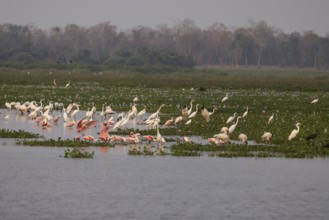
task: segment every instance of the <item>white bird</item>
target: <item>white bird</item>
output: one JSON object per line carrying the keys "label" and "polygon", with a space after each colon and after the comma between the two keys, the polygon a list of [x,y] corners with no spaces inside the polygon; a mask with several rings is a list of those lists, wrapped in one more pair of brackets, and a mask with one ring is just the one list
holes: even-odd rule
{"label": "white bird", "polygon": [[238,123],[239,119],[240,118],[242,117],[240,115],[237,119],[237,121],[235,122],[236,123],[230,126],[228,131],[230,135],[231,134],[232,134],[236,127]]}
{"label": "white bird", "polygon": [[229,93],[226,93],[225,97],[222,99],[222,103],[223,102],[229,99]]}
{"label": "white bird", "polygon": [[92,119],[93,111],[90,111],[88,106],[88,109],[86,113],[86,117],[89,119]]}
{"label": "white bird", "polygon": [[187,125],[191,124],[192,120],[193,119],[190,119],[184,124]]}
{"label": "white bird", "polygon": [[12,109],[12,105],[8,102],[5,102],[5,105],[7,109],[11,110]]}
{"label": "white bird", "polygon": [[318,102],[320,100],[317,98],[313,100],[312,99],[311,104],[314,104]]}
{"label": "white bird", "polygon": [[138,113],[136,117],[140,117],[140,119],[141,121],[143,116],[146,112],[146,107],[143,107],[145,108],[138,112]]}
{"label": "white bird", "polygon": [[157,127],[157,131],[156,142],[158,142],[160,144],[166,142],[164,138],[162,136],[159,131],[159,125],[155,126]]}
{"label": "white bird", "polygon": [[230,116],[227,120],[226,124],[228,124],[232,122],[235,118],[237,115],[236,111],[233,115],[234,116]]}
{"label": "white bird", "polygon": [[246,134],[241,133],[241,135],[240,133],[238,137],[239,141],[240,141],[246,144],[247,145],[248,144],[247,139],[248,141],[248,138]]}
{"label": "white bird", "polygon": [[70,79],[69,81],[65,86],[66,89],[70,84]]}
{"label": "white bird", "polygon": [[229,129],[228,127],[222,127],[220,133],[228,133]]}
{"label": "white bird", "polygon": [[272,123],[274,118],[274,113],[269,117],[268,122],[268,124]]}
{"label": "white bird", "polygon": [[103,117],[105,113],[104,108],[105,104],[103,102],[102,107],[102,112],[101,110],[100,114],[101,119]]}
{"label": "white bird", "polygon": [[209,112],[204,106],[204,104],[201,109],[201,114],[206,121],[207,122],[211,121],[210,120],[210,116],[215,112],[216,109],[217,111],[217,108],[214,108],[212,112]]}
{"label": "white bird", "polygon": [[187,113],[189,116],[192,112],[193,105],[194,99],[192,99],[190,103],[190,109],[188,109]]}
{"label": "white bird", "polygon": [[242,117],[246,117],[248,113],[248,106],[247,109],[243,114]]}
{"label": "white bird", "polygon": [[300,126],[301,124],[297,122],[296,124],[296,128],[298,129],[294,129],[290,134],[288,138],[289,141],[294,139],[296,137],[300,130]]}
{"label": "white bird", "polygon": [[157,117],[161,109],[164,105],[165,104],[162,104],[157,111],[149,116],[148,119],[149,120],[153,119]]}
{"label": "white bird", "polygon": [[175,120],[174,124],[176,125],[177,124],[181,123],[183,120],[183,116],[178,116]]}
{"label": "white bird", "polygon": [[195,117],[198,111],[198,108],[199,104],[196,104],[196,110],[193,112],[189,114],[188,119],[191,119]]}
{"label": "white bird", "polygon": [[224,144],[229,143],[229,138],[228,134],[224,133],[220,133],[215,135],[214,134],[214,138],[215,138],[219,141],[216,141],[216,143],[220,143]]}
{"label": "white bird", "polygon": [[54,86],[57,86],[56,80],[55,78],[53,82]]}
{"label": "white bird", "polygon": [[77,109],[76,109],[71,113],[71,117],[75,119],[76,119],[76,117],[79,111],[79,105],[76,105]]}
{"label": "white bird", "polygon": [[263,132],[265,133],[261,136],[262,140],[262,141],[267,142],[271,141],[271,140],[273,136],[273,134],[269,132]]}

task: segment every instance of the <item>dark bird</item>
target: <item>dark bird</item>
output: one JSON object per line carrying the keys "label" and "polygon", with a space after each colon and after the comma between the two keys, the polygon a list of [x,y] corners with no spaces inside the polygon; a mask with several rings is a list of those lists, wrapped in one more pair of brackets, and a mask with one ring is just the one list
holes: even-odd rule
{"label": "dark bird", "polygon": [[326,148],[329,148],[329,143],[322,143],[322,146]]}
{"label": "dark bird", "polygon": [[304,138],[308,141],[312,141],[318,136],[318,132],[314,133],[313,133],[305,137],[307,138]]}

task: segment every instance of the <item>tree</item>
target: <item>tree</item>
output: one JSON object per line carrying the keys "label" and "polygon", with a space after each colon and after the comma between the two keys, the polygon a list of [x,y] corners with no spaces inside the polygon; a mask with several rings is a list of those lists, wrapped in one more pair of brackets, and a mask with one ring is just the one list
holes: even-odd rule
{"label": "tree", "polygon": [[256,44],[258,48],[258,53],[257,66],[259,66],[261,65],[262,57],[264,49],[268,46],[269,43],[273,41],[273,29],[267,25],[268,24],[264,21],[254,22],[250,20],[250,26],[251,24],[250,31],[251,32],[249,32],[254,39]]}

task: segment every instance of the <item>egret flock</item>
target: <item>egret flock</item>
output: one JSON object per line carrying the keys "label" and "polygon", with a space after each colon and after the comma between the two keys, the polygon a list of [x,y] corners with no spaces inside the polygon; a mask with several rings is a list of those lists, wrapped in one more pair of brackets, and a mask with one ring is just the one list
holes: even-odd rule
{"label": "egret flock", "polygon": [[[21,103],[19,102],[6,102],[5,106],[8,110],[15,110],[17,114],[26,115],[27,118],[41,124],[42,128],[46,129],[52,126],[52,123],[57,124],[62,121],[65,128],[75,128],[77,134],[74,140],[99,141],[117,143],[137,143],[145,141],[149,142],[156,142],[160,144],[166,143],[166,139],[160,134],[160,128],[182,125],[190,125],[198,113],[201,115],[205,123],[209,122],[211,117],[218,108],[214,108],[209,112],[204,104],[197,103],[194,105],[195,99],[190,100],[189,106],[185,105],[177,116],[172,116],[164,122],[161,122],[160,115],[161,109],[165,107],[165,104],[161,104],[155,112],[146,112],[147,105],[142,110],[138,111],[137,107],[138,97],[134,97],[131,107],[129,111],[119,113],[113,109],[109,104],[103,102],[101,111],[97,115],[98,119],[96,119],[96,109],[95,105],[88,108],[83,118],[77,119],[80,108],[80,104],[72,102],[65,106],[64,104],[50,101],[46,106],[41,99],[41,102],[34,101]],[[248,117],[248,106],[241,116],[236,111],[227,119],[226,126],[222,127],[219,133],[215,134],[211,138],[207,138],[209,143],[220,144],[227,144],[231,142],[230,135],[235,131],[240,119]],[[137,120],[141,125],[145,125],[145,129],[156,129],[156,136],[150,135],[141,135],[137,133],[130,132],[129,137],[112,134],[110,133],[117,130],[125,130],[127,123],[131,120]],[[301,123],[295,122],[296,129],[292,130],[289,136],[287,134],[287,140],[291,141],[296,138],[300,130]],[[262,141],[267,144],[270,143],[275,133],[266,131],[260,135]],[[99,137],[94,137],[86,134],[89,128],[100,126]],[[243,144],[248,144],[248,136],[243,133],[238,134],[238,141]],[[227,102],[231,96],[228,92],[222,100],[222,102]],[[268,119],[268,124],[273,123],[274,117],[274,112]],[[179,139],[185,142],[192,141],[186,136]],[[310,103],[314,104],[318,102],[318,97]],[[313,135],[308,138],[313,140],[317,135]],[[9,115],[5,115],[4,120],[8,119]],[[70,85],[70,81],[64,86],[67,87]],[[148,118],[143,118],[147,114]]]}

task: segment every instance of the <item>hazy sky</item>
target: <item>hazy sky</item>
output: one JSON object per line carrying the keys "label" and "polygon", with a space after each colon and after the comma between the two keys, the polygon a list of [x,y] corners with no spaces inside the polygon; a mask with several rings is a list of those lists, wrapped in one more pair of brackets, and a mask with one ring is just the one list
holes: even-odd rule
{"label": "hazy sky", "polygon": [[249,25],[248,20],[258,21],[263,20],[270,26],[278,28],[282,30],[286,33],[307,31],[311,30],[321,36],[325,36],[329,31],[329,0],[0,0],[0,23],[27,24],[33,23],[38,27],[44,29],[48,29],[54,26],[64,26],[68,24],[75,24],[88,27],[102,22],[109,21],[121,30],[125,30],[139,26],[144,26],[153,28],[157,25],[162,24],[167,24],[171,27],[183,20],[187,18],[193,20],[198,27],[202,28],[206,28],[217,22],[222,23],[229,27],[241,27]]}

